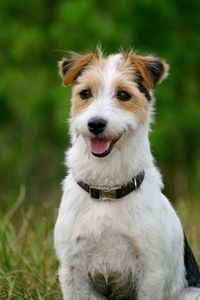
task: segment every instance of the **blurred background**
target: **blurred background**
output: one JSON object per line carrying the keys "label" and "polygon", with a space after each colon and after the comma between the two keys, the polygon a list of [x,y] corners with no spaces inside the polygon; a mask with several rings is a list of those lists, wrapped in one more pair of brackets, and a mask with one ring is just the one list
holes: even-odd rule
{"label": "blurred background", "polygon": [[173,202],[189,198],[193,201],[198,201],[200,194],[200,84],[200,2],[196,0],[170,0],[166,1],[138,0],[109,1],[105,0],[46,0],[42,1],[28,0],[17,0],[13,1],[1,0],[0,9],[0,65],[1,69],[0,86],[0,208],[3,212],[15,201],[20,192],[20,187],[25,190],[25,201],[28,205],[32,203],[58,206],[61,192],[60,183],[65,174],[64,162],[64,153],[69,141],[67,123],[67,118],[69,111],[70,88],[63,88],[58,74],[57,61],[65,55],[65,51],[71,50],[84,53],[95,49],[99,41],[107,53],[119,51],[120,47],[136,49],[140,54],[153,54],[163,58],[170,64],[170,74],[167,80],[156,91],[156,122],[151,135],[152,149],[164,178],[165,186],[165,192]]}

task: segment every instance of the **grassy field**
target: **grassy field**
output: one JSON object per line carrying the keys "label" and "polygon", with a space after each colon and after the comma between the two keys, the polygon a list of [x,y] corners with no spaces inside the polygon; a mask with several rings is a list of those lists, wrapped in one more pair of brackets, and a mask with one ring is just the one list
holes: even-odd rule
{"label": "grassy field", "polygon": [[[57,273],[58,263],[55,257],[52,238],[53,234],[53,228],[56,216],[56,211],[52,209],[46,208],[39,209],[36,207],[30,207],[22,214],[22,203],[24,199],[24,192],[22,188],[19,198],[6,214],[0,216],[0,299],[13,300],[28,299],[39,300],[43,299],[52,300],[56,300],[61,299],[61,295],[57,277]],[[176,208],[184,226],[187,235],[199,263],[200,261],[200,220],[199,216],[200,208],[200,203],[188,201],[179,200]]]}
{"label": "grassy field", "polygon": [[0,215],[0,300],[23,300],[39,300],[43,299],[50,300],[55,300],[62,299],[57,277],[57,273],[58,263],[56,259],[53,247],[53,228],[56,216],[56,212],[49,211],[49,209],[44,206],[40,209],[37,207],[29,207],[24,214],[22,213],[23,199],[23,190],[22,190],[19,198],[13,207],[4,215]]}

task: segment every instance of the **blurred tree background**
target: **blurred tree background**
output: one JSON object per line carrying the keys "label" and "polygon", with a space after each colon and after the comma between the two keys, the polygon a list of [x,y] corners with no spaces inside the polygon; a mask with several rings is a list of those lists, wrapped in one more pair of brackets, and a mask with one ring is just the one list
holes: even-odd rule
{"label": "blurred tree background", "polygon": [[57,68],[57,61],[64,56],[67,49],[79,52],[94,50],[99,41],[108,53],[117,51],[121,46],[125,48],[132,47],[142,54],[147,54],[151,53],[166,59],[170,66],[170,76],[156,91],[156,123],[151,134],[152,150],[161,169],[164,177],[166,194],[174,201],[181,197],[191,197],[195,199],[199,198],[200,170],[200,60],[200,2],[196,0],[170,0],[166,1],[140,0],[125,0],[121,1],[107,0],[45,0],[41,1],[29,0],[17,0],[13,1],[1,0],[0,7],[0,63],[1,69],[0,92],[0,206],[3,211],[14,201],[19,193],[20,186],[26,186],[26,202],[59,203],[60,193],[60,183],[65,174],[64,162],[64,152],[69,141],[66,118],[68,114],[70,89],[62,88]]}

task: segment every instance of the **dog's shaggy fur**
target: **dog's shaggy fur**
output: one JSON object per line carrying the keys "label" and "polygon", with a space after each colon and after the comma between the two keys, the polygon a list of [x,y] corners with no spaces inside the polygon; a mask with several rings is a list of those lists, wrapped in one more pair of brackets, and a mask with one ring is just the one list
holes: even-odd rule
{"label": "dog's shaggy fur", "polygon": [[[116,54],[105,57],[99,52],[85,55],[73,55],[68,58],[64,58],[59,64],[61,74],[65,85],[72,85],[72,103],[70,124],[71,136],[71,146],[66,155],[66,164],[68,168],[68,174],[64,181],[63,188],[63,195],[55,230],[55,246],[60,263],[59,277],[63,294],[65,300],[117,299],[158,300],[197,299],[200,294],[200,290],[190,287],[196,287],[200,282],[199,272],[195,260],[184,236],[181,224],[174,210],[165,196],[160,192],[163,186],[160,174],[154,163],[150,148],[148,136],[153,113],[153,88],[167,76],[168,66],[163,60],[150,56],[139,56],[132,52]],[[77,183],[81,182],[90,186],[111,188],[115,186],[125,186],[142,171],[145,175],[140,187],[119,199],[96,200]]]}

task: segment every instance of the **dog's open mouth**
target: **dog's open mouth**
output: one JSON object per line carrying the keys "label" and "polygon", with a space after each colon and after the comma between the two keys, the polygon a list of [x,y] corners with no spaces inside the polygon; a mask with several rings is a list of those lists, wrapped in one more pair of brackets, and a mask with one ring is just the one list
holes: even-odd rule
{"label": "dog's open mouth", "polygon": [[97,157],[104,157],[108,155],[112,150],[114,145],[119,139],[119,138],[114,139],[104,138],[99,138],[95,137],[90,140],[90,150],[93,155]]}

